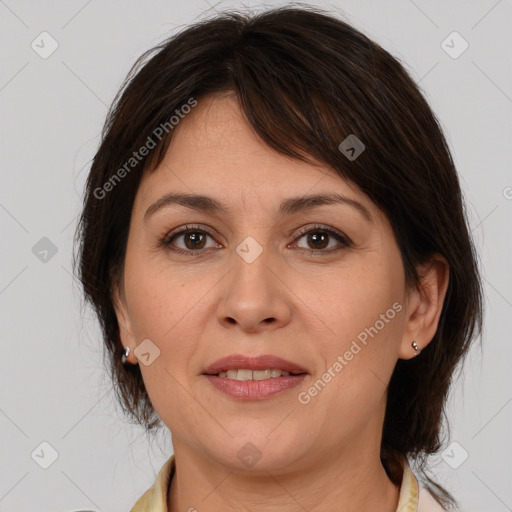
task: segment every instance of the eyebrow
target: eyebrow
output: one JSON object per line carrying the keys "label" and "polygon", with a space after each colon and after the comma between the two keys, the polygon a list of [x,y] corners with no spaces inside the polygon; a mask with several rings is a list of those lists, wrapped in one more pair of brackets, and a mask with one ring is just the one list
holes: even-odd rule
{"label": "eyebrow", "polygon": [[[299,197],[294,197],[286,199],[281,203],[278,212],[278,217],[280,218],[291,215],[300,211],[306,211],[319,206],[335,204],[341,204],[350,206],[357,210],[366,220],[373,223],[373,217],[368,209],[361,203],[355,200],[336,193],[330,194],[318,194]],[[150,206],[146,211],[144,215],[145,222],[152,215],[163,208],[174,205],[180,205],[201,212],[227,216],[233,216],[232,210],[212,197],[202,195],[178,193],[167,193]]]}

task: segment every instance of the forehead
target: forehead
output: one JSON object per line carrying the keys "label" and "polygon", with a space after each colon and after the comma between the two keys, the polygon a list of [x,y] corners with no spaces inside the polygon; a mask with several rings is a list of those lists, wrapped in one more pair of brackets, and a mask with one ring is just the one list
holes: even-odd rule
{"label": "forehead", "polygon": [[175,191],[190,194],[213,195],[226,203],[237,201],[245,202],[251,196],[277,203],[289,197],[331,193],[336,192],[348,197],[353,197],[364,203],[368,210],[375,210],[375,205],[352,183],[345,180],[333,169],[322,163],[308,163],[293,159],[274,150],[260,139],[244,115],[235,96],[228,92],[208,96],[199,100],[197,105],[183,117],[175,128],[168,150],[159,166],[144,176],[137,196],[138,202],[147,203],[170,191]]}
{"label": "forehead", "polygon": [[215,169],[217,176],[230,171],[237,171],[233,177],[240,176],[244,180],[253,177],[262,181],[271,177],[277,180],[279,172],[309,175],[316,171],[317,179],[327,173],[333,177],[337,176],[335,172],[319,162],[314,166],[288,157],[272,149],[258,136],[242,111],[234,93],[227,92],[214,94],[201,99],[196,107],[180,121],[174,132],[164,162],[168,165],[174,164],[182,167]]}

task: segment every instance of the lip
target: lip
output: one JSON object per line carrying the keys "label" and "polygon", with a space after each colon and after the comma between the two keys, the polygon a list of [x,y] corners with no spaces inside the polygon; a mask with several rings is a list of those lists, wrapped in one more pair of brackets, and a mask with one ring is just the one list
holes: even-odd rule
{"label": "lip", "polygon": [[297,386],[307,377],[306,372],[298,375],[283,376],[262,380],[240,381],[214,375],[203,375],[216,389],[224,394],[236,399],[245,401],[254,400],[263,400],[284,391],[288,390]]}
{"label": "lip", "polygon": [[[214,376],[220,372],[232,369],[247,369],[254,370],[277,369],[296,374],[308,374],[307,370],[299,365],[285,359],[272,355],[248,356],[240,354],[232,354],[232,355],[219,359],[204,369],[202,373],[205,375]],[[243,383],[248,381],[239,381]],[[277,377],[280,379],[285,377]]]}

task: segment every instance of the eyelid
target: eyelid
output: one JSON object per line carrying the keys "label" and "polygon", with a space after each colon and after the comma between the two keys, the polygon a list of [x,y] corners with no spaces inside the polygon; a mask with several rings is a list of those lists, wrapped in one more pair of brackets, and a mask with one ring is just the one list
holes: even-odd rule
{"label": "eyelid", "polygon": [[177,228],[168,233],[162,238],[161,243],[164,245],[168,245],[172,239],[180,235],[188,232],[199,231],[204,232],[211,236],[212,238],[216,238],[218,236],[212,228],[208,226],[196,224],[197,225],[189,224],[185,225]]}
{"label": "eyelid", "polygon": [[307,233],[314,230],[323,231],[336,235],[342,239],[348,245],[352,245],[353,243],[351,239],[344,233],[340,231],[333,227],[325,225],[319,224],[315,224],[311,225],[302,226],[297,233],[296,238],[298,238]]}
{"label": "eyelid", "polygon": [[[347,235],[333,227],[320,224],[309,224],[300,228],[296,233],[292,244],[304,235],[312,231],[321,231],[326,232],[337,238],[340,243],[345,247],[349,247],[353,245],[352,240]],[[167,234],[161,239],[160,244],[165,248],[171,247],[171,241],[184,233],[197,231],[206,233],[214,240],[217,236],[211,227],[203,225],[192,225],[188,224],[175,229]],[[171,249],[172,250],[179,253],[184,253],[200,255],[205,250],[199,250],[195,251],[178,248]],[[325,250],[298,248],[313,253],[324,253],[328,254],[337,251],[329,250]],[[290,231],[288,235],[293,234]]]}

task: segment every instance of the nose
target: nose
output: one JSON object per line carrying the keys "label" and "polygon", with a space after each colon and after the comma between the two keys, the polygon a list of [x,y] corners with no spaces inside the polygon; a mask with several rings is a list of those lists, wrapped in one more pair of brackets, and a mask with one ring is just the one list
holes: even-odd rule
{"label": "nose", "polygon": [[292,300],[293,294],[287,285],[284,269],[280,269],[277,259],[272,260],[271,255],[265,250],[253,261],[237,254],[234,255],[232,269],[223,281],[220,290],[219,302],[216,311],[218,321],[226,328],[232,328],[237,327],[241,330],[248,333],[256,333],[262,331],[270,331],[284,326],[290,321],[292,314]]}

